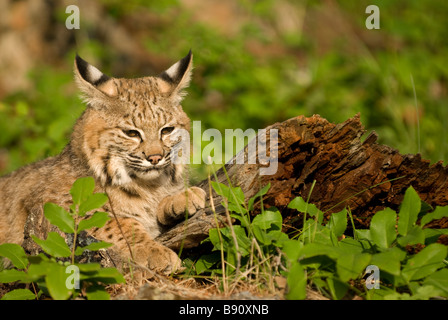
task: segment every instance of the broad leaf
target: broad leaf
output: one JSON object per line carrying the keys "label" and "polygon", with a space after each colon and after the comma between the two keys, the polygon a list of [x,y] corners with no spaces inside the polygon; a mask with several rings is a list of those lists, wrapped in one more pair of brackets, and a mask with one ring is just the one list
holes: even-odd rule
{"label": "broad leaf", "polygon": [[377,245],[382,248],[389,248],[396,238],[397,234],[395,229],[396,221],[396,214],[391,208],[386,208],[385,210],[377,212],[371,219],[370,230],[370,236],[373,242]]}
{"label": "broad leaf", "polygon": [[448,297],[448,269],[444,267],[444,269],[438,271],[430,275],[425,279],[424,283],[432,285],[444,291],[446,297]]}
{"label": "broad leaf", "polygon": [[1,300],[32,300],[36,298],[35,294],[30,291],[31,290],[25,289],[16,289],[7,293],[3,296]]}
{"label": "broad leaf", "polygon": [[347,213],[346,209],[343,209],[343,210],[337,213],[333,213],[330,218],[330,220],[327,226],[335,235],[337,237],[339,237],[343,235],[347,227]]}
{"label": "broad leaf", "polygon": [[49,232],[47,239],[45,240],[40,239],[33,235],[32,234],[32,239],[48,254],[54,257],[68,257],[71,255],[71,251],[65,242],[64,238],[55,232]]}
{"label": "broad leaf", "polygon": [[287,276],[287,280],[288,288],[287,298],[291,300],[304,300],[306,297],[306,290],[307,278],[304,270],[300,263],[296,262],[292,264],[292,265]]}
{"label": "broad leaf", "polygon": [[426,247],[421,251],[408,260],[407,264],[403,267],[402,273],[403,277],[408,281],[421,279],[431,274],[440,268],[444,266],[443,262],[447,255],[448,247],[437,243],[433,243]]}
{"label": "broad leaf", "polygon": [[103,212],[95,212],[90,218],[82,220],[79,223],[77,232],[80,233],[81,231],[95,227],[100,228],[104,226],[106,222],[110,219],[107,213]]}
{"label": "broad leaf", "polygon": [[[241,254],[244,256],[248,255],[250,252],[251,244],[251,240],[247,237],[246,233],[245,228],[241,227],[241,226],[236,225],[232,227],[234,232],[234,234],[238,243],[238,246]],[[229,227],[224,229],[222,229],[223,234],[227,237],[225,238],[231,239],[230,246],[228,246],[232,249],[235,247],[234,242],[233,235]]]}
{"label": "broad leaf", "polygon": [[67,285],[68,274],[66,272],[66,267],[55,263],[51,265],[51,268],[49,272],[46,276],[45,281],[47,288],[53,299],[58,300],[65,300],[69,298],[72,294],[72,289],[69,289]]}
{"label": "broad leaf", "polygon": [[86,295],[88,300],[110,300],[110,296],[109,294],[103,286],[97,285],[90,285],[86,290]]}
{"label": "broad leaf", "polygon": [[421,220],[420,224],[422,227],[431,221],[434,220],[440,219],[444,217],[448,217],[448,206],[443,206],[445,207],[436,207],[434,211],[430,213],[427,213]]}
{"label": "broad leaf", "polygon": [[24,269],[28,266],[28,262],[29,262],[24,250],[20,245],[10,243],[0,244],[0,256],[2,256],[10,260],[13,265],[17,268],[20,269]]}
{"label": "broad leaf", "polygon": [[426,245],[437,242],[440,236],[444,235],[448,235],[448,229],[440,229],[424,228],[423,230],[425,237],[425,243]]}
{"label": "broad leaf", "polygon": [[81,255],[85,250],[96,251],[100,250],[101,249],[105,249],[110,247],[114,245],[113,244],[102,241],[98,242],[95,242],[83,247],[77,247],[75,251],[75,255]]}
{"label": "broad leaf", "polygon": [[415,225],[408,231],[407,235],[398,238],[397,242],[402,246],[404,247],[407,245],[424,244],[425,242],[425,234],[423,230],[420,226],[416,225]]}
{"label": "broad leaf", "polygon": [[101,282],[107,284],[125,283],[126,282],[122,274],[115,268],[102,268],[94,272],[86,274],[85,273],[81,273],[81,280]]}
{"label": "broad leaf", "polygon": [[355,231],[355,235],[358,240],[370,240],[371,242],[372,238],[369,229],[356,229]]}
{"label": "broad leaf", "polygon": [[228,201],[233,203],[244,204],[245,200],[244,194],[241,188],[239,187],[229,187],[221,183],[216,183],[218,182],[211,181],[211,184],[216,193],[222,196],[228,200]]}
{"label": "broad leaf", "polygon": [[259,191],[252,197],[249,199],[248,204],[248,210],[251,211],[254,209],[254,202],[259,198],[260,198],[267,193],[270,188],[270,183],[269,183]]}
{"label": "broad leaf", "polygon": [[328,287],[332,296],[334,300],[339,300],[343,298],[347,292],[350,285],[344,282],[343,282],[336,278],[332,277],[328,277],[327,280]]}
{"label": "broad leaf", "polygon": [[215,251],[210,254],[204,255],[199,258],[195,264],[195,268],[196,274],[201,274],[202,272],[207,271],[214,265],[218,262],[222,260],[221,259],[220,253]]}
{"label": "broad leaf", "polygon": [[8,269],[0,272],[0,283],[7,283],[19,281],[27,277],[26,273],[24,271],[20,271],[15,269]]}
{"label": "broad leaf", "polygon": [[287,258],[291,263],[297,261],[300,255],[303,244],[302,242],[297,240],[290,239],[282,243],[282,250],[285,254]]}
{"label": "broad leaf", "polygon": [[79,268],[80,272],[85,272],[85,273],[98,271],[99,270],[101,269],[101,265],[98,263],[84,263],[80,264],[77,264],[75,265]]}
{"label": "broad leaf", "polygon": [[403,236],[406,236],[411,229],[412,229],[416,222],[421,208],[421,200],[415,189],[411,186],[406,190],[404,198],[400,207],[398,225],[398,233]]}
{"label": "broad leaf", "polygon": [[313,204],[310,204],[305,201],[302,197],[297,197],[291,201],[288,205],[288,208],[295,209],[299,211],[299,212],[306,213],[313,217],[317,214],[321,215],[321,211]]}
{"label": "broad leaf", "polygon": [[73,217],[66,211],[61,207],[53,203],[46,203],[44,206],[44,214],[46,218],[50,221],[50,223],[58,227],[62,232],[69,233],[74,233],[74,229],[75,223]]}
{"label": "broad leaf", "polygon": [[105,195],[107,194],[100,193],[96,193],[91,195],[84,201],[79,205],[78,214],[81,216],[83,216],[88,212],[92,210],[100,208],[107,203],[108,199],[109,198]]}
{"label": "broad leaf", "polygon": [[95,186],[95,182],[93,178],[91,177],[84,177],[78,179],[74,182],[70,191],[71,196],[72,194],[73,202],[75,205],[79,205],[83,202],[87,200],[93,193]]}
{"label": "broad leaf", "polygon": [[337,273],[338,273],[340,279],[345,282],[351,279],[355,279],[362,275],[362,273],[365,269],[369,263],[371,259],[371,255],[366,253],[360,254],[344,253],[339,256],[336,262]]}
{"label": "broad leaf", "polygon": [[393,247],[383,252],[375,254],[372,257],[371,264],[378,266],[379,269],[389,273],[396,276],[400,276],[401,266],[401,262],[406,258],[406,252],[396,247]]}
{"label": "broad leaf", "polygon": [[268,208],[270,209],[264,211],[264,212],[259,214],[254,218],[252,222],[252,226],[257,226],[263,230],[267,230],[274,226],[276,230],[281,230],[282,226],[282,217],[281,213],[277,210],[272,208]]}

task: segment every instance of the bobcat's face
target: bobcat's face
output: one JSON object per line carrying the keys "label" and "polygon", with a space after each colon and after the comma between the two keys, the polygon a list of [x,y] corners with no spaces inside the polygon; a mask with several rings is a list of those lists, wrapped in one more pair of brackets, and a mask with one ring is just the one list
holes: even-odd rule
{"label": "bobcat's face", "polygon": [[174,156],[181,139],[180,133],[184,130],[189,130],[190,122],[180,105],[182,94],[181,90],[187,86],[190,78],[192,56],[190,52],[186,57],[178,62],[158,77],[149,77],[134,79],[122,79],[110,78],[102,73],[97,69],[78,57],[75,64],[75,72],[78,84],[84,93],[89,106],[82,118],[83,128],[80,130],[84,140],[82,148],[90,167],[98,179],[104,184],[109,183],[125,187],[137,180],[141,183],[149,183],[165,176],[175,179],[182,174],[183,165],[173,162]]}

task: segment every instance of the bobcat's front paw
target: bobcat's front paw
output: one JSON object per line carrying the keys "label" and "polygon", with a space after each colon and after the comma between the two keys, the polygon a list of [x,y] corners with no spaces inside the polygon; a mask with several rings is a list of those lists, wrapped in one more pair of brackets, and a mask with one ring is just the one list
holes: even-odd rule
{"label": "bobcat's front paw", "polygon": [[165,274],[170,274],[170,273],[182,270],[181,266],[182,262],[176,253],[170,249],[162,245],[158,245],[150,249],[148,260],[148,268],[154,271]]}
{"label": "bobcat's front paw", "polygon": [[188,211],[189,216],[195,214],[198,209],[205,207],[206,192],[200,188],[196,187],[191,187],[185,191],[179,193],[175,195],[166,197],[159,203],[158,212],[158,216],[159,222],[165,225],[169,225],[183,217],[183,214]]}

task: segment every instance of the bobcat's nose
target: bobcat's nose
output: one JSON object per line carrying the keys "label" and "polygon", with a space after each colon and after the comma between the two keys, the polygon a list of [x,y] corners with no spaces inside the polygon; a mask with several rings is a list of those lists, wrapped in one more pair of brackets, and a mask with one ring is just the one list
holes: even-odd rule
{"label": "bobcat's nose", "polygon": [[159,163],[162,159],[162,155],[160,154],[153,154],[146,157],[146,159],[153,165],[155,165]]}

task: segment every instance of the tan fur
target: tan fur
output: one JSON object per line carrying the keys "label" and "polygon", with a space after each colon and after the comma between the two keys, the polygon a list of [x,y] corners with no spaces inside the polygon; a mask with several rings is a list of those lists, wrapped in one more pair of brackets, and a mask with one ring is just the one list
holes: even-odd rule
{"label": "tan fur", "polygon": [[[107,192],[110,201],[102,208],[110,213],[114,210],[124,234],[120,232],[116,219],[111,219],[103,228],[93,231],[93,237],[114,243],[114,248],[124,257],[131,257],[126,241],[131,244],[132,254],[136,262],[162,272],[172,272],[180,266],[180,260],[174,252],[153,240],[162,231],[164,226],[184,217],[186,209],[190,215],[205,205],[205,192],[197,187],[185,188],[188,183],[185,179],[186,172],[183,164],[172,164],[169,153],[174,143],[169,139],[170,132],[162,134],[162,130],[190,129],[190,121],[180,105],[184,88],[188,86],[192,65],[191,53],[158,77],[148,77],[133,79],[109,78],[77,56],[75,63],[75,79],[88,105],[86,110],[76,123],[69,143],[61,154],[24,167],[0,179],[0,243],[11,242],[21,244],[24,239],[24,226],[30,213],[42,214],[45,202],[53,202],[68,209],[71,203],[70,189],[75,179],[86,176],[93,176],[96,181],[96,192]],[[160,160],[157,164],[152,164],[149,158]]]}

